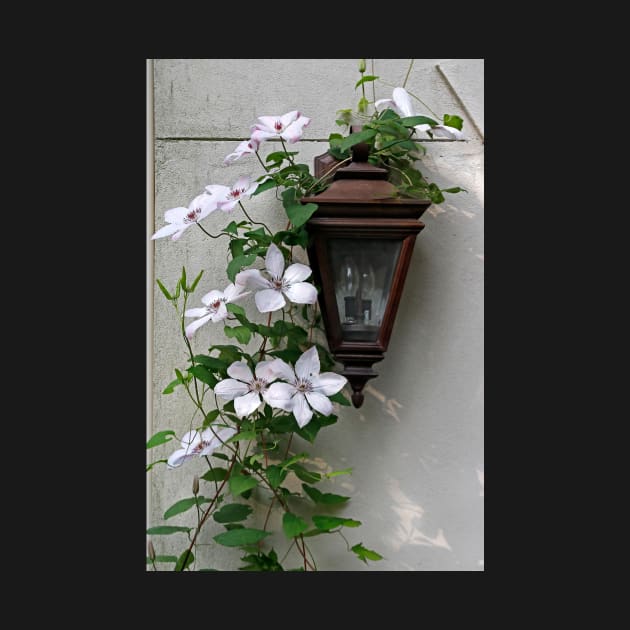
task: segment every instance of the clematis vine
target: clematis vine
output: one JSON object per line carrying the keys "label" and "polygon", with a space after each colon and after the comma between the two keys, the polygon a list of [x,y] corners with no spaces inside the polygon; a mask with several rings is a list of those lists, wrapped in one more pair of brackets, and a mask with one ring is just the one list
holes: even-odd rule
{"label": "clematis vine", "polygon": [[243,287],[230,283],[223,291],[213,290],[208,293],[201,298],[202,303],[206,306],[197,308],[187,309],[184,314],[187,317],[197,317],[198,319],[188,325],[185,329],[187,338],[190,339],[196,330],[210,320],[215,323],[223,320],[229,315],[225,304],[234,302],[250,294],[250,292],[243,292]]}
{"label": "clematis vine", "polygon": [[178,240],[187,228],[198,222],[207,216],[217,208],[216,202],[209,194],[203,193],[193,199],[188,208],[180,207],[170,209],[165,212],[165,219],[168,224],[153,234],[152,240],[171,235],[174,241]]}
{"label": "clematis vine", "polygon": [[275,382],[269,387],[265,401],[270,405],[293,413],[299,426],[303,427],[311,421],[314,410],[329,416],[333,410],[333,405],[327,396],[335,395],[345,386],[347,380],[344,376],[331,372],[320,374],[320,362],[316,347],[313,346],[302,354],[295,364],[295,369],[280,359],[275,359],[270,367],[283,382]]}
{"label": "clematis vine", "polygon": [[281,138],[290,143],[294,143],[301,139],[303,134],[303,129],[309,124],[311,119],[302,115],[299,111],[295,110],[280,116],[264,116],[258,117],[259,122],[251,128],[252,132],[251,139],[260,143],[260,142],[274,138]]}
{"label": "clematis vine", "polygon": [[200,433],[196,430],[187,432],[183,437],[181,441],[182,448],[175,451],[170,455],[167,461],[167,467],[171,469],[179,467],[190,458],[210,455],[216,448],[220,447],[223,443],[237,432],[237,428],[227,427],[220,429],[217,427],[212,427],[204,430]]}
{"label": "clematis vine", "polygon": [[259,184],[255,182],[252,183],[251,178],[247,176],[244,176],[239,178],[232,187],[221,185],[210,185],[205,187],[206,193],[214,199],[219,209],[225,212],[230,212],[238,202],[248,198],[255,192]]}
{"label": "clematis vine", "polygon": [[226,371],[231,378],[224,379],[215,386],[214,390],[217,395],[228,401],[233,400],[236,414],[239,418],[250,415],[257,410],[263,400],[267,403],[267,394],[269,383],[278,377],[272,367],[273,361],[261,361],[255,367],[255,377],[246,362],[242,361],[233,362]]}
{"label": "clematis vine", "polygon": [[271,279],[264,278],[260,270],[254,269],[245,270],[237,274],[235,280],[237,286],[259,289],[255,295],[256,306],[261,313],[276,311],[283,308],[286,304],[285,296],[292,302],[302,304],[313,304],[317,299],[317,291],[311,283],[304,282],[312,273],[309,266],[299,263],[293,263],[285,270],[285,262],[283,254],[275,244],[270,243],[265,260],[266,270]]}
{"label": "clematis vine", "polygon": [[[392,109],[402,117],[409,117],[418,115],[414,110],[409,93],[403,87],[397,87],[393,90],[392,99],[379,99],[374,104],[376,109],[382,106],[388,107]],[[442,124],[432,125],[426,123],[415,125],[415,129],[430,136],[430,132],[439,137],[445,137],[451,139],[463,139],[464,135],[461,131],[453,127],[447,126]]]}

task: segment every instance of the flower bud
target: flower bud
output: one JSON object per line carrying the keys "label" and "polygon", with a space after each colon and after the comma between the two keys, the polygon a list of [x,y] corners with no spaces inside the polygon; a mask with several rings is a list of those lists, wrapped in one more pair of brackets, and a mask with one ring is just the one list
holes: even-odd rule
{"label": "flower bud", "polygon": [[197,475],[195,475],[193,481],[192,491],[194,495],[197,495],[199,491],[199,479]]}
{"label": "flower bud", "polygon": [[357,108],[359,113],[366,113],[369,102],[366,98],[362,97],[359,102]]}
{"label": "flower bud", "polygon": [[148,554],[151,560],[154,561],[156,557],[155,550],[151,540],[149,540],[148,543]]}
{"label": "flower bud", "polygon": [[360,73],[364,73],[366,69],[366,59],[360,59],[359,62],[359,71]]}

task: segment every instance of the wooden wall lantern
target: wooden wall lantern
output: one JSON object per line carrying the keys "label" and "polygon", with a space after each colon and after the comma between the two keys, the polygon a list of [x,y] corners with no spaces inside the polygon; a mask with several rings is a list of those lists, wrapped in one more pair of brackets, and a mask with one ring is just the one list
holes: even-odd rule
{"label": "wooden wall lantern", "polygon": [[[319,207],[306,224],[309,236],[308,255],[315,282],[321,289],[318,299],[331,352],[344,366],[342,373],[348,380],[353,390],[352,401],[355,407],[360,407],[364,399],[362,391],[367,381],[379,375],[371,369],[374,363],[383,359],[388,346],[417,234],[425,227],[419,218],[430,205],[431,201],[401,197],[393,184],[387,181],[388,171],[367,162],[369,146],[363,143],[354,146],[352,163],[336,171],[331,185],[323,192],[315,196],[302,198],[301,203],[316,203]],[[319,176],[336,161],[328,153],[315,158],[315,176]]]}

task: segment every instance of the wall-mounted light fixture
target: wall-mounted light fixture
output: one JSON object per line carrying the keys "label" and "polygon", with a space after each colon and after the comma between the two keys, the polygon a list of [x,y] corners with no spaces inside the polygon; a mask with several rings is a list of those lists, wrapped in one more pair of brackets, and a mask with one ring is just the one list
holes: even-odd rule
{"label": "wall-mounted light fixture", "polygon": [[[319,195],[303,198],[302,203],[317,203],[318,208],[306,225],[309,236],[308,254],[315,282],[320,286],[319,303],[331,352],[345,366],[342,372],[353,388],[352,401],[355,407],[360,407],[364,399],[362,391],[367,381],[379,375],[371,368],[374,363],[383,359],[388,346],[417,234],[425,225],[418,219],[430,205],[430,201],[397,196],[397,190],[387,179],[388,171],[367,163],[369,146],[363,142],[352,148],[353,162],[335,172],[333,183]],[[336,160],[329,155],[315,157],[315,176],[320,177]]]}

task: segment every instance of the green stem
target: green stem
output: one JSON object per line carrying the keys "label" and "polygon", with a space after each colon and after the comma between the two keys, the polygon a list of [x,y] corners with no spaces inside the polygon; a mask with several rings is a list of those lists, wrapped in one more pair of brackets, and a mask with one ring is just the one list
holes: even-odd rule
{"label": "green stem", "polygon": [[280,564],[282,564],[288,555],[291,549],[296,543],[296,539],[294,538],[292,543],[291,544],[288,548],[285,554],[282,559],[281,558]]}
{"label": "green stem", "polygon": [[208,232],[202,227],[200,223],[196,222],[196,223],[201,230],[208,236],[214,239],[218,239],[222,236],[230,236],[229,234],[225,233],[219,233],[218,235],[214,235]]}
{"label": "green stem", "polygon": [[241,201],[238,201],[239,205],[247,218],[252,224],[262,225],[269,233],[273,237],[273,233],[268,227],[265,223],[255,221],[249,216],[244,207]]}
{"label": "green stem", "polygon": [[282,144],[284,152],[287,154],[287,159],[289,160],[290,164],[294,166],[295,164],[293,159],[292,156],[289,155],[283,138],[281,137],[280,136],[280,140]]}
{"label": "green stem", "polygon": [[305,191],[306,194],[314,187],[319,183],[325,179],[329,174],[340,167],[347,162],[351,161],[353,157],[348,157],[332,167],[318,179],[313,183],[314,184]]}
{"label": "green stem", "polygon": [[405,88],[406,84],[413,66],[415,59],[411,59],[411,61],[406,75],[404,81],[402,85],[403,88]]}
{"label": "green stem", "polygon": [[351,549],[351,548],[348,541],[340,530],[335,530],[336,533],[340,533],[339,534],[343,539],[346,543],[347,547],[347,549],[350,553]]}
{"label": "green stem", "polygon": [[[375,81],[372,81],[373,99],[373,105],[376,101],[375,86]],[[375,76],[374,67],[374,59],[371,59],[371,72],[372,76]]]}
{"label": "green stem", "polygon": [[189,546],[186,551],[186,554],[183,561],[181,570],[183,571],[183,567],[186,566],[186,562],[195,544],[198,535],[201,529],[211,512],[211,511],[228,479],[229,479],[230,473],[236,460],[236,455],[234,455],[229,467],[228,472],[219,489],[215,495],[197,527],[195,533]]}
{"label": "green stem", "polygon": [[213,478],[215,486],[215,491],[218,491],[218,486],[217,481],[215,477],[213,472],[213,468],[210,461],[208,456],[206,455],[204,455],[205,458],[213,475]]}
{"label": "green stem", "polygon": [[268,173],[270,169],[264,164],[257,150],[256,149],[255,154],[264,170]]}

